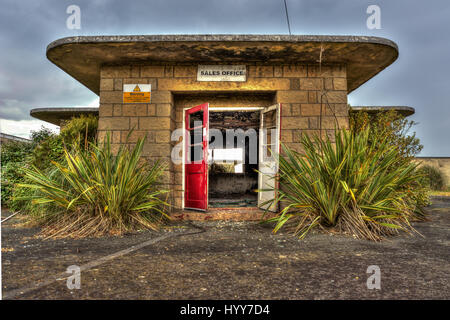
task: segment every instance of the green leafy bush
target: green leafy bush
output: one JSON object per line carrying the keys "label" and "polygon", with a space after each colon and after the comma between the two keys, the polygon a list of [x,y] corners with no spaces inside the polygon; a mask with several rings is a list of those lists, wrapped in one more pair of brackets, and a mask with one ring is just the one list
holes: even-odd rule
{"label": "green leafy bush", "polygon": [[52,161],[60,162],[64,160],[64,146],[63,141],[60,135],[53,133],[38,143],[32,151],[30,164],[39,168],[43,170],[50,167]]}
{"label": "green leafy bush", "polygon": [[35,218],[49,226],[42,231],[50,237],[81,237],[102,235],[108,233],[120,233],[142,227],[155,229],[168,217],[163,210],[167,204],[160,198],[167,190],[159,190],[158,179],[166,167],[158,162],[151,166],[140,160],[145,139],[140,139],[131,151],[127,146],[121,146],[116,156],[112,153],[109,134],[106,141],[99,146],[90,142],[88,150],[78,144],[74,144],[72,150],[64,149],[65,164],[53,162],[51,175],[35,167],[25,169],[26,175],[30,182],[21,186],[38,192],[31,199],[35,205],[53,205],[55,210],[41,210]]}
{"label": "green leafy bush", "polygon": [[298,153],[283,145],[284,154],[279,155],[279,174],[278,178],[280,187],[275,199],[269,202],[280,203],[283,208],[279,215],[269,221],[277,222],[274,233],[287,223],[295,226],[295,232],[302,238],[313,228],[334,229],[363,238],[377,241],[388,235],[394,234],[401,230],[411,230],[409,222],[415,209],[416,203],[411,197],[411,191],[407,186],[417,178],[414,164],[404,162],[402,157],[399,157],[396,147],[390,144],[386,137],[375,144],[370,142],[370,129],[367,128],[356,133],[344,130],[336,131],[335,144],[328,138],[322,139],[316,135],[311,138],[304,134],[300,140],[305,154]]}
{"label": "green leafy bush", "polygon": [[86,144],[89,142],[95,142],[96,137],[97,133],[98,123],[98,118],[93,115],[81,115],[81,116],[73,118],[65,124],[65,125],[61,130],[60,136],[66,145],[69,146],[77,142],[82,144]]}
{"label": "green leafy bush", "polygon": [[438,191],[444,191],[446,188],[446,182],[442,172],[437,168],[429,165],[424,165],[419,167],[418,172],[420,173],[422,177],[420,181],[422,185],[428,186],[431,190]]}
{"label": "green leafy bush", "polygon": [[85,145],[90,142],[95,142],[97,126],[98,122],[96,116],[83,116],[71,118],[66,124],[59,135],[49,129],[42,126],[40,130],[31,132],[31,143],[15,142],[6,143],[2,147],[2,187],[1,192],[3,204],[15,211],[32,212],[38,209],[28,201],[21,199],[33,196],[36,191],[16,186],[20,183],[24,183],[26,178],[24,177],[23,168],[34,166],[45,172],[49,173],[53,161],[64,163],[65,159],[64,154],[64,145],[71,149],[73,144],[81,144]]}
{"label": "green leafy bush", "polygon": [[410,159],[414,157],[423,149],[423,145],[420,144],[420,140],[415,136],[415,132],[411,132],[412,127],[417,124],[416,122],[409,120],[394,110],[390,110],[388,111],[382,111],[375,113],[370,113],[362,111],[354,112],[350,112],[350,127],[353,132],[359,132],[368,129],[369,131],[368,144],[376,144],[381,140],[386,140],[387,143],[395,147],[406,163],[411,160]]}
{"label": "green leafy bush", "polygon": [[34,165],[44,170],[50,167],[52,161],[62,161],[63,149],[62,141],[59,136],[47,128],[41,126],[40,130],[31,132],[31,143],[13,142],[2,145],[2,198],[3,204],[13,211],[29,212],[35,210],[35,207],[31,205],[29,201],[23,200],[24,197],[28,197],[33,195],[34,191],[22,188],[18,185],[26,181],[24,173],[24,169],[32,165]]}
{"label": "green leafy bush", "polygon": [[14,141],[5,143],[1,147],[1,191],[2,203],[8,205],[11,201],[13,194],[15,185],[23,180],[23,175],[22,168],[28,163],[32,147],[32,143],[18,142]]}
{"label": "green leafy bush", "polygon": [[34,131],[31,132],[31,136],[32,144],[31,143],[32,149],[33,149],[41,143],[50,137],[55,135],[55,133],[50,129],[43,126],[41,126],[40,130]]}
{"label": "green leafy bush", "polygon": [[81,115],[81,116],[73,118],[65,123],[64,127],[60,130],[60,134],[55,134],[48,129],[44,128],[37,132],[32,133],[33,145],[32,165],[42,169],[48,168],[53,160],[54,161],[60,162],[64,161],[64,146],[69,149],[71,149],[73,145],[80,144],[87,146],[88,143],[95,142],[98,124],[98,118],[92,115]]}
{"label": "green leafy bush", "polygon": [[[369,113],[364,111],[350,112],[350,130],[355,133],[361,132],[367,129],[369,131],[368,144],[376,146],[379,141],[386,141],[387,144],[394,147],[398,154],[399,158],[396,166],[401,166],[410,163],[420,152],[423,148],[419,140],[411,130],[417,123],[408,119],[404,116],[394,110]],[[430,204],[430,191],[428,185],[423,183],[423,179],[419,179],[409,182],[407,187],[411,192],[411,198],[416,202],[414,219],[425,220],[425,212],[421,209]],[[420,176],[420,172],[416,173]]]}

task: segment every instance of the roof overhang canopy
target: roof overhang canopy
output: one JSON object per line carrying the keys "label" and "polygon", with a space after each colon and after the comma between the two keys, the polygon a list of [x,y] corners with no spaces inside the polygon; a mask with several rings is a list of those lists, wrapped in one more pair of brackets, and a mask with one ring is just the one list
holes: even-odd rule
{"label": "roof overhang canopy", "polygon": [[351,106],[349,110],[351,112],[366,112],[372,114],[374,114],[382,112],[387,112],[391,110],[392,110],[405,117],[412,115],[415,113],[415,109],[413,107],[405,106]]}
{"label": "roof overhang canopy", "polygon": [[89,108],[83,107],[85,108],[36,108],[31,110],[30,113],[31,116],[37,119],[42,120],[55,125],[60,126],[61,121],[69,120],[75,117],[82,115],[91,115],[98,116],[99,112],[99,108]]}
{"label": "roof overhang canopy", "polygon": [[50,43],[47,48],[47,55],[48,59],[97,94],[99,94],[100,76],[100,67],[105,64],[127,64],[157,62],[176,63],[174,62],[195,63],[244,63],[255,62],[268,64],[309,63],[318,63],[322,47],[322,64],[347,64],[348,93],[354,90],[395,61],[398,56],[398,48],[395,43],[387,39],[377,37],[355,36],[311,36],[289,35],[144,35],[142,36],[84,36],[63,38]]}

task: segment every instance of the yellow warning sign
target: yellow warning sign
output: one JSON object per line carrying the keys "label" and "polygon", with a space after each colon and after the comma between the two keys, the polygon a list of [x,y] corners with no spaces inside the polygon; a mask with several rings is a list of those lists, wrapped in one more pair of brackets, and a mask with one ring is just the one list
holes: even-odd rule
{"label": "yellow warning sign", "polygon": [[123,87],[123,103],[150,103],[151,99],[151,85],[149,84],[124,84]]}

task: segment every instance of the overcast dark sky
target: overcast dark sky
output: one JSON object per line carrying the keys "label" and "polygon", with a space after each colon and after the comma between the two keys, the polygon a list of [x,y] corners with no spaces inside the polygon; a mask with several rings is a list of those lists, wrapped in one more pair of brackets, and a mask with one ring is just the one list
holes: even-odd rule
{"label": "overcast dark sky", "polygon": [[[186,0],[110,1],[106,0],[72,1],[53,0],[45,1],[2,0],[0,15],[0,119],[3,132],[24,136],[44,123],[30,118],[28,110],[38,107],[97,106],[97,96],[47,60],[45,56],[46,46],[52,41],[62,37],[78,35],[145,34],[211,34],[215,33],[252,34],[284,34],[288,32],[285,15],[283,0]],[[414,128],[425,147],[421,155],[434,156],[450,156],[450,0],[413,1],[409,0],[370,1],[360,0],[287,0],[293,34],[324,35],[367,35],[385,37],[397,42],[401,54],[396,62],[350,95],[349,103],[353,105],[407,105],[415,108],[417,113],[411,118],[420,123]],[[381,11],[381,30],[370,30],[366,27],[367,7],[372,4],[380,5]],[[81,8],[81,30],[66,29],[67,7],[74,4]]]}

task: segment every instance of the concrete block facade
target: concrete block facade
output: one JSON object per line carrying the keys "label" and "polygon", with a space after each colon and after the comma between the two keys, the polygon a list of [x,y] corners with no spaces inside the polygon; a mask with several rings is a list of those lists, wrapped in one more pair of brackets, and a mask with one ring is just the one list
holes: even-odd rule
{"label": "concrete block facade", "polygon": [[[107,131],[111,132],[112,143],[115,149],[125,143],[130,129],[135,129],[127,142],[134,143],[140,137],[147,135],[147,141],[144,150],[144,156],[149,162],[160,158],[169,164],[163,178],[164,186],[171,189],[170,201],[177,209],[182,206],[182,165],[174,165],[170,159],[173,146],[179,142],[171,140],[171,133],[177,128],[182,128],[183,109],[206,102],[210,103],[210,107],[264,107],[276,103],[282,103],[281,118],[281,141],[296,150],[300,150],[300,138],[302,134],[320,133],[333,136],[335,127],[348,128],[347,83],[346,65],[334,65],[303,64],[295,65],[260,65],[247,63],[247,82],[209,82],[197,81],[197,64],[183,65],[179,64],[143,65],[105,65],[100,68],[99,138],[103,139]],[[123,84],[152,84],[151,104],[123,104]]]}

